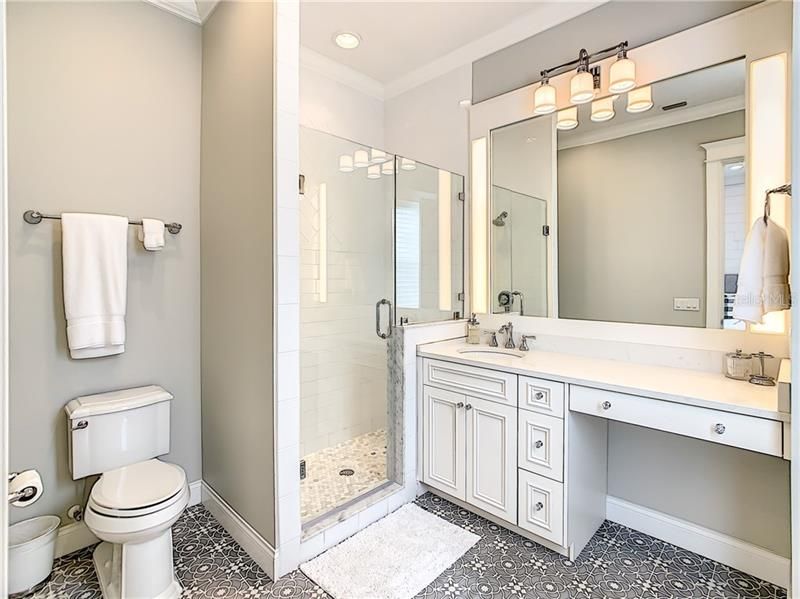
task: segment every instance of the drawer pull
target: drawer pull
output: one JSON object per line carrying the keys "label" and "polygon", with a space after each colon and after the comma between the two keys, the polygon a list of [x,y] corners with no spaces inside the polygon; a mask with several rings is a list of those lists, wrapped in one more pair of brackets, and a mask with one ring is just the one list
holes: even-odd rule
{"label": "drawer pull", "polygon": [[537,391],[534,396],[536,400],[542,400],[544,397],[544,393],[540,391]]}
{"label": "drawer pull", "polygon": [[714,431],[716,434],[721,435],[725,433],[726,429],[725,425],[721,423],[717,423],[714,427]]}
{"label": "drawer pull", "polygon": [[462,402],[458,402],[456,405],[457,409],[458,407],[459,409],[464,407],[464,403]]}
{"label": "drawer pull", "polygon": [[537,440],[534,445],[537,449],[541,448],[544,444],[542,440]]}
{"label": "drawer pull", "polygon": [[472,405],[468,403],[468,405],[467,403],[465,407],[466,409],[467,410],[471,410],[473,406]]}
{"label": "drawer pull", "polygon": [[534,507],[535,511],[540,511],[544,508],[544,504],[541,502],[537,502]]}
{"label": "drawer pull", "polygon": [[609,410],[612,406],[611,402],[607,400],[601,404],[602,409],[605,410]]}

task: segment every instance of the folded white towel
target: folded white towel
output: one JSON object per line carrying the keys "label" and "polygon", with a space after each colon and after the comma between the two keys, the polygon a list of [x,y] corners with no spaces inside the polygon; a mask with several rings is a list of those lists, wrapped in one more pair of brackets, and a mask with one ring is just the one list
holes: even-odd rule
{"label": "folded white towel", "polygon": [[138,238],[143,244],[146,250],[151,251],[160,251],[165,245],[165,226],[163,222],[155,219],[143,218],[141,230],[139,231]]}
{"label": "folded white towel", "polygon": [[62,219],[63,287],[68,344],[72,358],[77,359],[90,358],[124,353],[127,279],[127,238],[128,220],[123,217],[105,215],[64,213]]}
{"label": "folded white towel", "polygon": [[788,238],[785,230],[769,218],[765,224],[763,217],[758,217],[746,239],[739,272],[737,291],[732,316],[736,319],[754,323],[762,323],[765,313],[789,309],[791,304],[789,284],[789,253]]}

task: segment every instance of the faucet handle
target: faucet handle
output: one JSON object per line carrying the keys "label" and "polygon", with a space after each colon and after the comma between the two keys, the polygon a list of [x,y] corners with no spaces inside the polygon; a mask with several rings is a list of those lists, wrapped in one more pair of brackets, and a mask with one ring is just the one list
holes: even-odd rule
{"label": "faucet handle", "polygon": [[519,348],[520,351],[529,351],[529,347],[527,342],[530,338],[530,340],[536,340],[536,335],[530,335],[523,334],[521,337],[521,342]]}
{"label": "faucet handle", "polygon": [[491,335],[490,339],[489,344],[492,347],[498,347],[497,335],[497,331],[496,331],[486,330],[488,331],[483,331]]}

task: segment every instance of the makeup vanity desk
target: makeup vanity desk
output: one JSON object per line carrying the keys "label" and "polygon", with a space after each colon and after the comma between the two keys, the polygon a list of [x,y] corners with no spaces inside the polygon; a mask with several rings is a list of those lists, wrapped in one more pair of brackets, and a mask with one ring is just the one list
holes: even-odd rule
{"label": "makeup vanity desk", "polygon": [[788,397],[788,360],[782,366],[778,386],[764,387],[726,378],[723,374],[540,351],[521,352],[468,344],[462,339],[418,346],[419,470],[422,482],[459,504],[465,505],[571,558],[577,556],[606,517],[607,421],[618,421],[788,459],[790,413],[779,411],[779,397]]}

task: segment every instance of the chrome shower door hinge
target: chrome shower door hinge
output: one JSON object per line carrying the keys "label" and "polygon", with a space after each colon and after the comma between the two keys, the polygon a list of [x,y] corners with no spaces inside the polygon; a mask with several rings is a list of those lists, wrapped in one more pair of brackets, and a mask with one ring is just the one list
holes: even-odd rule
{"label": "chrome shower door hinge", "polygon": [[457,300],[460,301],[464,301],[465,299],[465,293],[462,291],[457,293]]}
{"label": "chrome shower door hinge", "polygon": [[300,460],[300,480],[304,480],[306,477],[306,462],[304,459]]}
{"label": "chrome shower door hinge", "polygon": [[548,225],[543,225],[542,228],[542,232],[543,236],[549,236],[550,234],[550,226]]}
{"label": "chrome shower door hinge", "polygon": [[301,174],[299,176],[299,195],[304,195],[305,191],[305,175]]}
{"label": "chrome shower door hinge", "polygon": [[457,198],[458,196],[458,200],[463,201],[465,201],[465,193],[463,192],[459,192]]}

